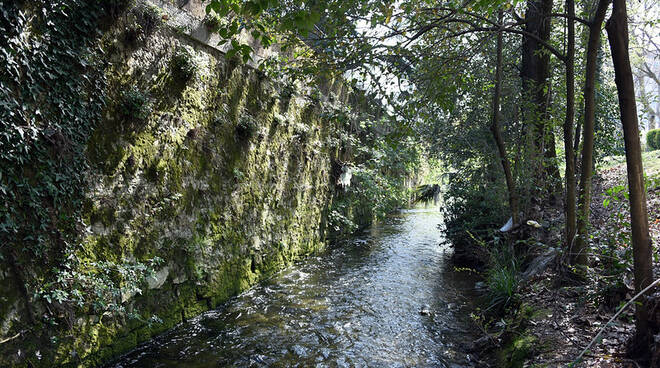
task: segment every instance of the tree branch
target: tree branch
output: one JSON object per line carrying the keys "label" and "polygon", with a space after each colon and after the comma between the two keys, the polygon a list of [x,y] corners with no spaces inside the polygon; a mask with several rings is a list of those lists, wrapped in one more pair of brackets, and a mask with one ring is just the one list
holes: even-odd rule
{"label": "tree branch", "polygon": [[575,16],[570,16],[566,14],[560,13],[551,13],[550,16],[553,17],[560,17],[568,19],[573,19],[573,20],[581,23],[587,26],[590,26],[590,22],[589,21],[579,17]]}

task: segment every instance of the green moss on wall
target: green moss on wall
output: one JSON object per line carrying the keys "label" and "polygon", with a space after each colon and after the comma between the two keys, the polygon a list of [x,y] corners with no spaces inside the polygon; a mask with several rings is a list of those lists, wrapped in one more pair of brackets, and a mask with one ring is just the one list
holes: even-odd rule
{"label": "green moss on wall", "polygon": [[[24,355],[32,358],[38,349],[43,360],[29,360],[34,366],[95,366],[221,303],[295,261],[324,247],[324,232],[319,230],[334,186],[329,177],[333,152],[321,142],[331,134],[321,118],[319,105],[288,90],[282,91],[252,68],[225,60],[222,54],[160,23],[146,30],[135,28],[137,13],[129,9],[116,16],[99,41],[110,62],[97,71],[107,80],[105,105],[97,112],[102,118],[89,137],[84,151],[91,168],[84,173],[90,187],[79,188],[83,196],[82,217],[88,232],[81,233],[81,242],[74,255],[90,269],[98,262],[147,261],[155,257],[162,258],[160,279],[142,285],[143,294],[128,296],[120,304],[138,316],[101,314],[90,308],[70,309],[69,326],[32,334],[19,342]],[[2,303],[2,318],[10,315],[13,303]],[[20,291],[13,289],[2,293],[17,301]],[[127,29],[138,33],[124,46]],[[126,282],[119,276],[113,277],[120,286]],[[10,361],[0,357],[0,365]]]}

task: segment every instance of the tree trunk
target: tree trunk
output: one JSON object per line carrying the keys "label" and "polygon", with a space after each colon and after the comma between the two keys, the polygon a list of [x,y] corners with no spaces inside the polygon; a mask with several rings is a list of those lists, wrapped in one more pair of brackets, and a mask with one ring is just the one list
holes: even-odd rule
{"label": "tree trunk", "polygon": [[[506,149],[504,143],[501,133],[499,124],[500,116],[500,101],[502,86],[502,65],[503,33],[500,29],[497,36],[496,64],[495,79],[495,87],[493,99],[492,123],[490,128],[497,146],[499,156],[504,173],[508,191],[509,202],[513,224],[515,225],[519,223],[518,215],[519,211],[518,199],[512,174],[510,163],[507,157]],[[501,26],[503,18],[503,12],[499,10],[498,18],[498,22]]]}
{"label": "tree trunk", "polygon": [[[578,172],[580,169],[580,156],[581,148],[582,128],[582,124],[584,120],[584,109],[575,109],[575,115],[574,119],[575,123],[574,144],[573,146],[575,167],[576,169],[576,186],[578,182]],[[579,45],[575,44],[575,47],[579,50],[586,50],[588,41],[590,28],[588,24],[580,29],[580,34],[578,38],[580,42]],[[581,8],[580,12],[583,14],[594,14],[597,3],[581,2]],[[574,64],[581,61],[581,59],[574,59]],[[581,64],[577,69],[583,69]]]}
{"label": "tree trunk", "polygon": [[565,206],[566,238],[567,249],[571,249],[571,246],[576,233],[576,193],[575,170],[575,158],[573,136],[575,108],[574,110],[575,100],[575,63],[575,25],[574,21],[575,7],[574,0],[566,0],[566,11],[568,16],[567,23],[567,40],[566,67],[566,110],[565,121],[563,126],[566,170],[565,168],[565,184],[566,190],[564,206]]}
{"label": "tree trunk", "polygon": [[[532,148],[529,159],[535,166],[533,172],[536,181],[540,183],[553,183],[553,174],[558,172],[556,159],[545,160],[553,155],[552,150],[548,150],[550,135],[548,113],[549,76],[550,72],[549,63],[550,57],[548,53],[544,52],[542,44],[535,37],[523,37],[521,74],[524,100],[523,109],[523,119],[525,124],[529,124],[529,129]],[[525,31],[534,35],[545,42],[549,42],[551,27],[551,15],[553,0],[528,0],[525,18]],[[531,196],[542,200],[555,189],[555,186],[546,186],[545,193],[533,193]],[[545,167],[547,161],[551,167]]]}
{"label": "tree trunk", "polygon": [[[606,25],[615,72],[615,81],[617,88],[621,118],[624,133],[629,191],[633,254],[634,262],[634,280],[636,292],[639,292],[653,282],[651,241],[649,236],[648,219],[639,133],[633,78],[629,57],[628,44],[628,30],[626,6],[625,0],[614,0],[613,12]],[[650,339],[646,306],[643,302],[636,305],[636,325],[637,341],[636,348],[648,351]]]}
{"label": "tree trunk", "polygon": [[[580,146],[581,140],[580,142],[581,130],[582,127],[581,122],[581,117],[578,117],[576,122],[574,140],[573,150],[574,154],[574,168],[577,170],[579,167],[579,163],[578,158],[579,160],[579,155],[576,153],[580,151]],[[577,182],[577,175],[576,177],[576,184]]]}
{"label": "tree trunk", "polygon": [[[556,141],[555,134],[553,130],[552,124],[549,124],[549,113],[546,111],[544,119],[545,124],[545,141],[544,145],[545,149],[545,184],[546,188],[545,190],[548,196],[548,200],[553,204],[561,197],[562,189],[561,176],[558,164],[558,158],[556,148]],[[551,101],[552,93],[549,87],[548,96],[548,101],[546,107],[551,105]],[[550,83],[547,84],[550,88]]]}
{"label": "tree trunk", "polygon": [[587,50],[584,95],[584,110],[583,141],[578,208],[577,225],[577,235],[571,249],[572,263],[586,264],[588,259],[586,253],[591,197],[591,182],[593,166],[593,157],[595,114],[595,86],[598,50],[600,45],[601,29],[610,0],[599,0],[595,13],[590,23],[589,36],[587,44]]}

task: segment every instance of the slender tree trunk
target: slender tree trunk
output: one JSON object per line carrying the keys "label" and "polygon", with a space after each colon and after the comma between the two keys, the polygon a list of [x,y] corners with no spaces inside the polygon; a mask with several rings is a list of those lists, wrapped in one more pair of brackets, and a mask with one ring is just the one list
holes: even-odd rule
{"label": "slender tree trunk", "polygon": [[[581,132],[582,125],[581,124],[581,119],[579,116],[576,122],[573,148],[574,156],[574,168],[578,169],[579,167],[579,155],[576,153],[580,151],[580,146],[581,140],[580,141]],[[577,175],[576,177],[576,183],[577,181]]]}
{"label": "slender tree trunk", "polygon": [[546,110],[543,120],[545,123],[544,143],[545,151],[545,159],[546,165],[545,167],[546,191],[548,195],[548,199],[551,203],[555,203],[561,196],[562,191],[561,176],[558,165],[558,160],[556,148],[556,138],[552,124],[549,123],[549,113],[547,110],[548,106],[552,105],[551,100],[552,96],[551,85],[548,81],[548,86]]}
{"label": "slender tree trunk", "polygon": [[[576,186],[578,181],[578,172],[580,169],[580,155],[581,149],[582,127],[584,119],[584,110],[580,108],[575,110],[575,120],[574,149],[574,157],[576,172]],[[578,38],[580,42],[579,47],[576,43],[575,47],[579,50],[584,49],[586,51],[590,28],[588,24],[580,29],[580,34]],[[597,3],[590,4],[590,2],[581,2],[581,12],[584,14],[594,14]],[[574,59],[574,66],[580,59]],[[582,64],[577,69],[583,69]]]}
{"label": "slender tree trunk", "polygon": [[[578,117],[575,122],[575,134],[573,137],[574,140],[573,145],[573,155],[574,160],[573,164],[575,168],[576,173],[580,166],[579,163],[580,155],[577,153],[580,152],[580,136],[582,133],[582,121],[580,117]],[[577,183],[577,174],[574,181]]]}
{"label": "slender tree trunk", "polygon": [[[601,36],[601,41],[599,42],[597,55],[596,68],[596,76],[594,85],[595,101],[594,108],[595,106],[594,132],[595,136],[604,130],[602,118],[598,113],[598,108],[603,102],[603,98],[598,92],[598,87],[603,85],[604,77],[604,64],[606,60],[604,41]],[[592,172],[596,162],[596,153],[597,143],[594,139],[594,148],[592,156]]]}
{"label": "slender tree trunk", "polygon": [[583,142],[578,206],[577,227],[577,236],[570,251],[573,263],[587,264],[587,256],[586,252],[591,198],[591,182],[593,166],[593,157],[595,114],[595,87],[598,51],[600,43],[601,29],[610,0],[599,0],[595,13],[590,23],[589,37],[587,44],[586,70],[584,90],[584,111]]}
{"label": "slender tree trunk", "polygon": [[[550,73],[548,70],[547,81],[546,103],[543,118],[545,133],[544,132],[545,142],[544,141],[546,165],[545,169],[546,187],[546,192],[551,203],[555,203],[560,197],[562,192],[561,175],[558,164],[558,158],[556,148],[556,138],[554,128],[550,122],[549,106],[552,106],[552,101],[553,93]],[[549,66],[549,59],[548,61],[548,68]]]}
{"label": "slender tree trunk", "polygon": [[565,184],[566,188],[565,201],[566,239],[567,245],[567,249],[570,249],[576,233],[576,192],[575,169],[575,154],[573,148],[573,136],[575,107],[575,70],[575,25],[574,21],[575,7],[574,0],[566,0],[566,11],[568,16],[567,23],[567,40],[566,67],[566,110],[565,121],[563,126],[566,170],[565,171]]}
{"label": "slender tree trunk", "polygon": [[[530,138],[532,148],[529,159],[534,166],[533,175],[538,183],[547,183],[551,181],[554,174],[558,172],[556,160],[545,160],[553,155],[553,151],[547,152],[549,144],[548,109],[549,78],[550,72],[549,63],[550,57],[548,53],[544,52],[542,44],[535,37],[523,37],[521,74],[524,100],[523,109],[523,119],[525,124],[529,124]],[[551,15],[553,0],[527,0],[527,7],[525,17],[525,31],[546,42],[549,40],[551,28]],[[544,200],[556,186],[546,186],[542,192],[532,193],[532,197]],[[546,164],[552,166],[546,168]]]}
{"label": "slender tree trunk", "polygon": [[[492,124],[490,128],[497,146],[499,156],[504,173],[508,191],[509,201],[512,219],[514,225],[519,223],[518,215],[519,211],[518,199],[512,174],[510,163],[507,156],[506,150],[500,129],[500,101],[502,86],[502,65],[503,33],[500,29],[497,36],[496,64],[495,79],[495,88],[493,98]],[[503,18],[503,12],[499,10],[498,18],[498,22],[501,26]]]}
{"label": "slender tree trunk", "polygon": [[[629,191],[633,254],[634,262],[634,280],[636,292],[640,291],[652,283],[653,278],[651,242],[649,235],[648,219],[641,153],[641,149],[633,79],[628,50],[628,30],[626,6],[625,0],[614,0],[613,11],[606,27],[614,66],[621,118],[624,133]],[[636,305],[637,348],[648,351],[650,339],[646,306],[643,302]]]}

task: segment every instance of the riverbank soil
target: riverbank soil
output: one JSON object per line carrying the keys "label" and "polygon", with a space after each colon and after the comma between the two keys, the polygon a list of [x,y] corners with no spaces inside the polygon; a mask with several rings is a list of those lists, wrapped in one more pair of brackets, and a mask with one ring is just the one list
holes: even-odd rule
{"label": "riverbank soil", "polygon": [[[616,157],[608,160],[594,178],[594,199],[592,203],[591,261],[583,280],[575,280],[559,267],[558,256],[543,267],[534,266],[547,259],[559,245],[563,219],[560,209],[546,209],[538,222],[543,226],[531,235],[540,242],[528,250],[518,288],[520,305],[501,318],[509,331],[500,339],[483,339],[483,351],[490,349],[493,365],[511,367],[564,367],[576,362],[576,367],[660,367],[660,334],[655,335],[655,345],[646,361],[632,358],[634,327],[634,306],[627,307],[612,324],[606,327],[600,337],[579,363],[575,360],[622,305],[634,296],[631,248],[629,238],[629,218],[625,160]],[[644,153],[644,165],[646,174],[650,231],[654,247],[655,277],[660,275],[658,246],[660,242],[660,151]],[[656,292],[649,300],[651,325],[657,334],[660,320],[660,293]]]}

